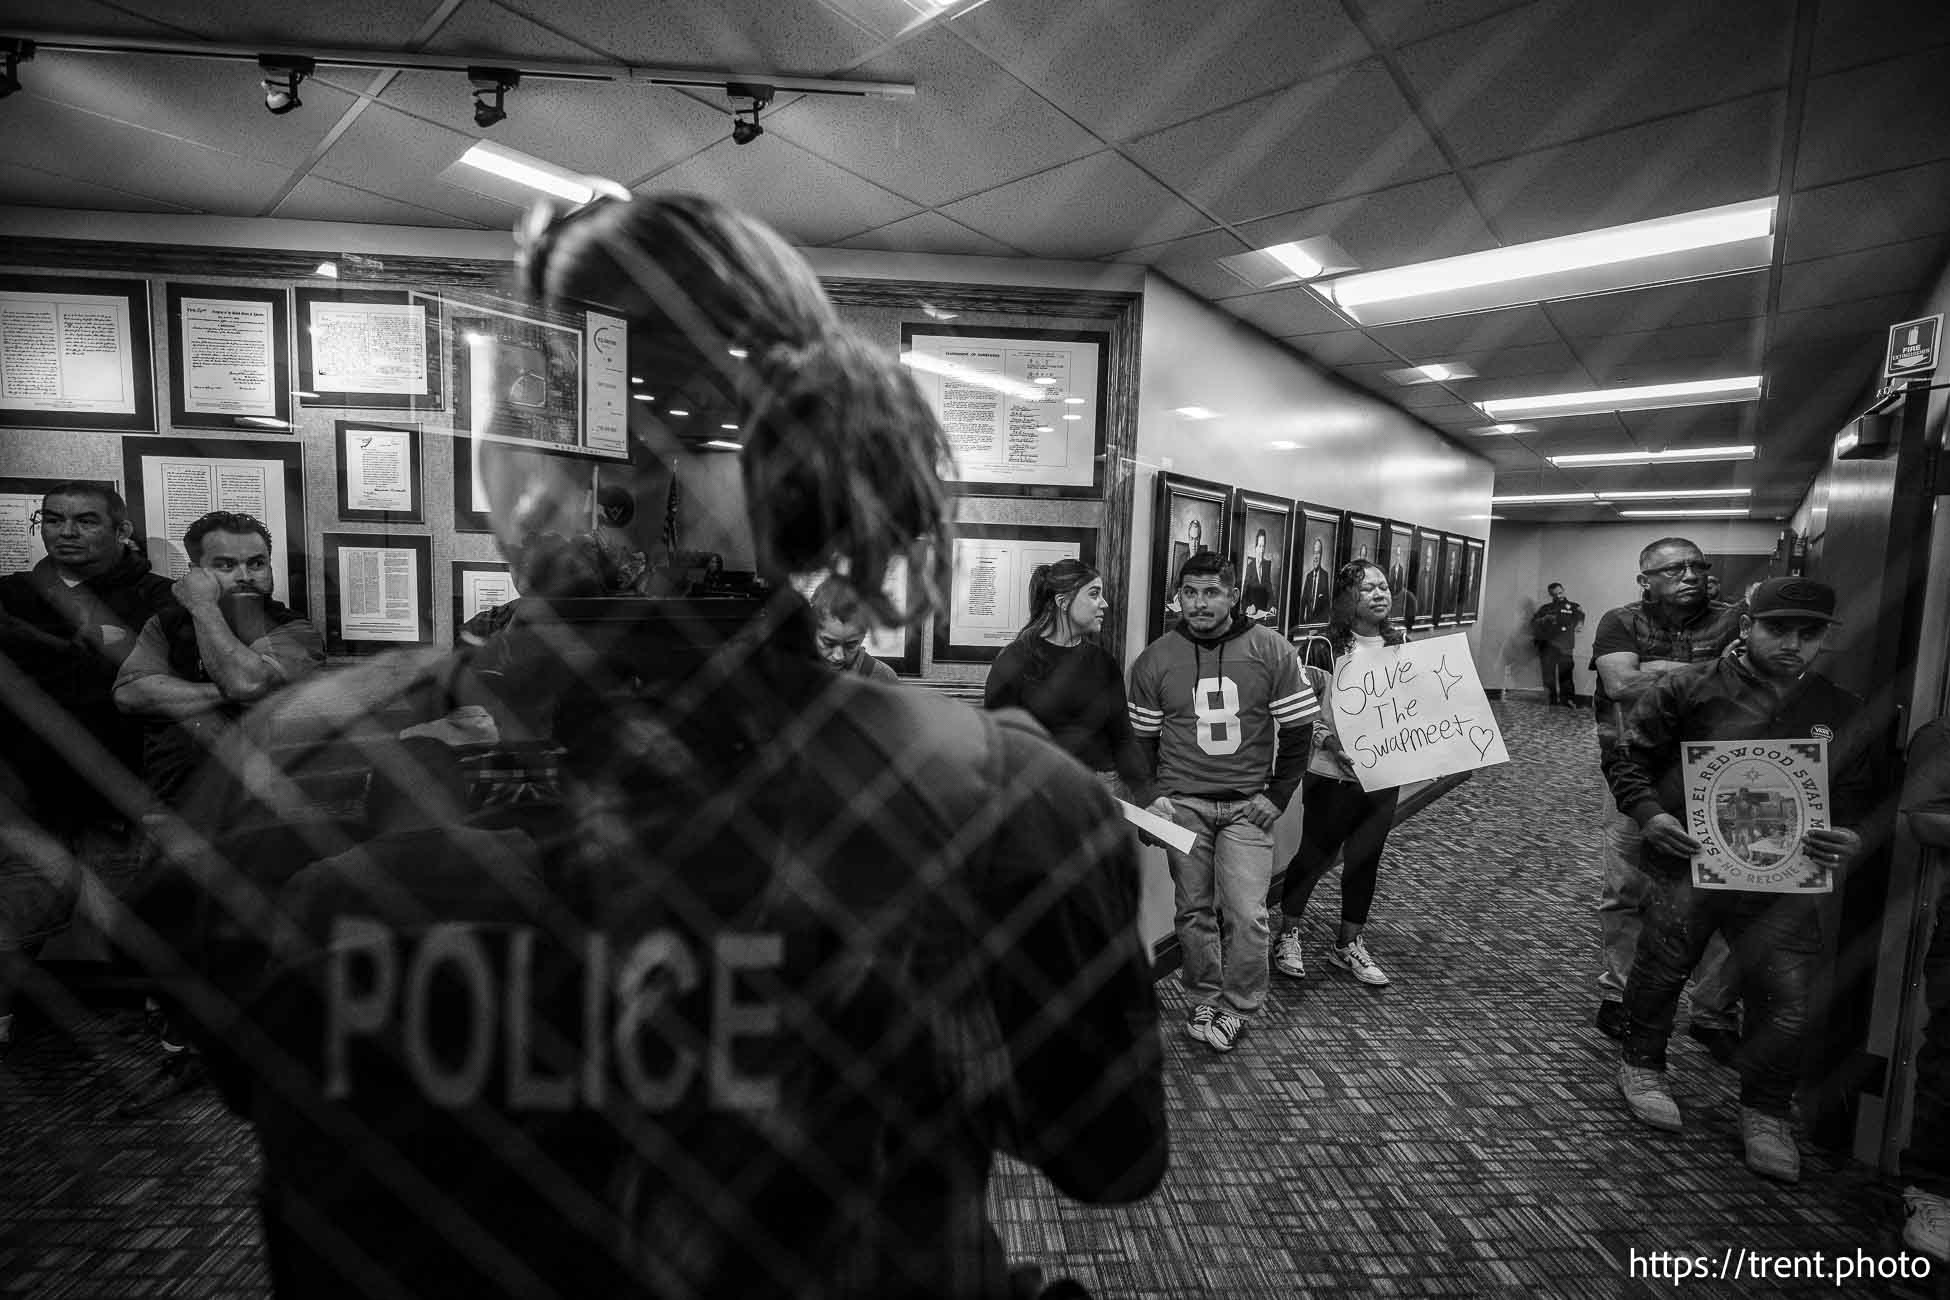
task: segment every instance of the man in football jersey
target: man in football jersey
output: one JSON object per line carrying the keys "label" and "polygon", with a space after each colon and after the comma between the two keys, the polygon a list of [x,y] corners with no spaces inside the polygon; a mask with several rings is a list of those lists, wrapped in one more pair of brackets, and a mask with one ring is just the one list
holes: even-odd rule
{"label": "man in football jersey", "polygon": [[[1247,1020],[1261,1008],[1269,980],[1267,899],[1274,863],[1272,829],[1298,787],[1319,705],[1287,640],[1234,610],[1240,593],[1233,564],[1210,551],[1186,560],[1176,589],[1184,620],[1141,652],[1131,670],[1129,705],[1134,730],[1157,780],[1151,811],[1197,833],[1190,852],[1166,849],[1175,887],[1175,927],[1182,955],[1181,978],[1192,1005],[1186,1028],[1191,1037],[1221,1052],[1231,1051]],[[1219,916],[1223,909],[1230,945],[1222,952]]]}

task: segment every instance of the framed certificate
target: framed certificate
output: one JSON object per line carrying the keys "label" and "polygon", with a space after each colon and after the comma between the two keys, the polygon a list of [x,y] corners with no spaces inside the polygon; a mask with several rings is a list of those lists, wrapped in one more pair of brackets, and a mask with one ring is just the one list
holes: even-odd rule
{"label": "framed certificate", "polygon": [[297,439],[251,440],[224,437],[192,438],[155,437],[122,441],[126,495],[138,545],[142,545],[155,573],[173,579],[183,576],[190,564],[182,542],[189,525],[208,512],[220,510],[249,515],[264,523],[270,534],[275,597],[302,614],[308,610],[304,452]]}
{"label": "framed certificate", "polygon": [[936,662],[992,662],[1029,620],[1029,583],[1037,566],[1068,558],[1095,565],[1096,531],[1088,528],[959,523],[951,552],[951,578],[948,605],[936,613],[933,657]]}
{"label": "framed certificate", "polygon": [[463,625],[471,618],[517,599],[519,594],[514,584],[511,567],[506,561],[451,561],[453,632],[456,643]]}
{"label": "framed certificate", "polygon": [[325,575],[327,651],[336,654],[370,654],[395,646],[433,643],[431,592],[431,539],[425,536],[401,536],[383,533],[325,533],[323,537]]}
{"label": "framed certificate", "polygon": [[297,288],[299,389],[301,405],[404,409],[439,409],[442,401],[438,346],[440,323],[439,300],[403,291],[305,287]]}
{"label": "framed certificate", "polygon": [[0,274],[0,427],[155,432],[157,425],[147,280]]}
{"label": "framed certificate", "polygon": [[288,296],[285,290],[170,283],[165,291],[170,360],[170,417],[172,425],[182,427],[289,431],[292,427],[289,310]]}
{"label": "framed certificate", "polygon": [[335,423],[334,449],[339,519],[346,521],[417,524],[425,522],[421,459],[421,433],[417,426],[342,420]]}

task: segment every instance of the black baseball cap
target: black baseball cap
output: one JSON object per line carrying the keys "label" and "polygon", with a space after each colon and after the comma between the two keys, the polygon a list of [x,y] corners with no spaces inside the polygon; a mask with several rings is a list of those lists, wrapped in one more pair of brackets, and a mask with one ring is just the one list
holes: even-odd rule
{"label": "black baseball cap", "polygon": [[1749,604],[1748,614],[1755,619],[1788,619],[1829,623],[1839,623],[1835,615],[1836,594],[1833,588],[1823,583],[1800,577],[1772,578],[1759,584]]}

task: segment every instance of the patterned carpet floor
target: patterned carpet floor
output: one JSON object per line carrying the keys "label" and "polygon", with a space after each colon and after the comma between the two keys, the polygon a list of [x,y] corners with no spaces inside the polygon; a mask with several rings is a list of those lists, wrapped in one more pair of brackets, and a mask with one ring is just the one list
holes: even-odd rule
{"label": "patterned carpet floor", "polygon": [[[1308,936],[1309,979],[1275,978],[1269,1005],[1228,1057],[1186,1039],[1185,1006],[1175,978],[1160,984],[1174,1153],[1164,1187],[1138,1205],[1097,1209],[1068,1203],[1035,1172],[1005,1161],[991,1195],[1008,1250],[1110,1297],[1339,1297],[1938,1296],[1938,1283],[1633,1278],[1631,1262],[1663,1251],[1722,1263],[1730,1251],[1873,1263],[1900,1250],[1900,1187],[1863,1166],[1804,1144],[1804,1180],[1796,1187],[1764,1182],[1741,1165],[1735,1079],[1682,1034],[1675,1037],[1671,1077],[1688,1122],[1683,1135],[1653,1133],[1628,1117],[1614,1088],[1614,1046],[1592,1029],[1596,826],[1602,804],[1588,713],[1520,699],[1497,704],[1513,761],[1477,776],[1396,831],[1388,849],[1368,943],[1395,982],[1381,990],[1356,983],[1323,960],[1339,905],[1335,877],[1316,893]],[[268,1293],[252,1209],[253,1142],[206,1088],[136,1120],[116,1116],[117,1102],[150,1068],[130,1013],[85,1013],[68,1037],[43,1031],[0,1065],[0,1295],[38,1298],[193,1297],[252,1300]]]}

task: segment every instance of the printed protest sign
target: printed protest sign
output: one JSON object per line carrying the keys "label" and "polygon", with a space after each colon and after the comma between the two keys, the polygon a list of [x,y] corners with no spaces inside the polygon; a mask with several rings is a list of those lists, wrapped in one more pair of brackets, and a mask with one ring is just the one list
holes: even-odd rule
{"label": "printed protest sign", "polygon": [[1330,694],[1337,737],[1363,789],[1373,791],[1507,762],[1507,751],[1477,674],[1465,635],[1453,634],[1392,647],[1355,649],[1335,667]]}
{"label": "printed protest sign", "polygon": [[1810,739],[1682,742],[1687,833],[1703,847],[1692,860],[1693,883],[1700,888],[1786,893],[1828,893],[1834,888],[1830,871],[1807,858],[1805,839],[1808,830],[1829,827],[1826,741]]}

